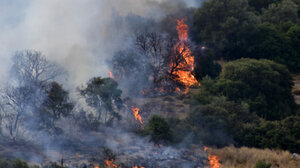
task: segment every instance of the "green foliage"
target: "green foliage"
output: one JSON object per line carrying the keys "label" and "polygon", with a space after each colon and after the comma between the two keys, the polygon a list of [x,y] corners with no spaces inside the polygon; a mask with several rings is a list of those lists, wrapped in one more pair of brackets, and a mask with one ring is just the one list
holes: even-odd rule
{"label": "green foliage", "polygon": [[7,160],[5,159],[0,159],[0,168],[8,168],[9,164]]}
{"label": "green foliage", "polygon": [[204,2],[202,6],[196,10],[194,17],[193,33],[195,42],[204,43],[210,48],[214,49],[216,54],[217,58],[222,57],[228,60],[232,60],[246,57],[247,58],[261,58],[270,59],[282,64],[286,65],[291,72],[300,72],[300,54],[299,50],[300,46],[299,39],[299,1],[285,0],[249,0],[249,6],[246,0],[228,0],[224,1],[218,0],[209,0]]}
{"label": "green foliage", "polygon": [[151,136],[153,141],[157,143],[163,141],[171,141],[172,139],[172,133],[169,124],[166,119],[163,118],[155,115],[151,117],[148,124],[148,128],[147,128],[150,133]]}
{"label": "green foliage", "polygon": [[255,10],[260,11],[262,10],[260,9],[267,8],[270,4],[279,2],[282,0],[248,0],[249,4],[249,6],[253,7]]}
{"label": "green foliage", "polygon": [[47,96],[39,111],[39,115],[41,123],[42,123],[41,127],[44,129],[53,129],[55,126],[55,121],[61,118],[62,117],[66,117],[70,115],[72,110],[73,110],[74,104],[70,101],[69,94],[61,85],[55,82],[53,82],[49,84],[50,89],[47,92]]}
{"label": "green foliage", "polygon": [[195,76],[198,80],[202,80],[205,76],[208,76],[212,78],[216,78],[220,73],[222,68],[219,64],[214,62],[214,58],[213,54],[209,51],[203,56],[199,56],[199,57],[196,61],[195,72]]}
{"label": "green foliage", "polygon": [[219,79],[218,80],[215,85],[215,93],[226,96],[230,100],[238,102],[245,102],[250,105],[250,111],[255,113],[259,116],[265,119],[271,120],[282,119],[285,117],[295,114],[295,107],[294,99],[291,93],[291,90],[293,85],[292,78],[287,69],[283,66],[274,62],[267,60],[243,59],[233,61],[225,65]]}
{"label": "green foliage", "polygon": [[118,87],[118,83],[112,79],[111,78],[107,78],[95,77],[90,80],[87,84],[86,88],[79,89],[80,94],[85,97],[87,104],[96,109],[98,113],[97,119],[101,122],[107,124],[113,120],[114,118],[118,118],[120,117],[116,111],[115,113],[114,106],[121,108],[122,102],[120,97],[122,92]]}
{"label": "green foliage", "polygon": [[194,17],[194,22],[193,29],[194,39],[198,42],[203,42],[207,43],[209,47],[216,49],[217,56],[221,56],[223,48],[227,45],[234,45],[236,40],[240,36],[246,36],[251,35],[251,31],[255,30],[256,25],[259,23],[259,17],[255,16],[253,12],[247,11],[248,7],[248,3],[247,0],[210,0],[204,2],[200,8],[196,10]]}
{"label": "green foliage", "polygon": [[12,168],[29,168],[28,164],[26,164],[28,163],[19,159],[17,159],[13,161],[12,164]]}
{"label": "green foliage", "polygon": [[225,97],[212,96],[212,100],[208,104],[204,105],[197,105],[193,107],[192,111],[188,113],[188,116],[186,121],[190,126],[195,135],[195,141],[202,141],[207,145],[213,145],[222,146],[227,145],[233,142],[231,138],[226,135],[233,134],[244,124],[252,122],[256,120],[256,116],[255,116],[249,112],[249,107],[246,103],[240,104],[236,103],[232,101],[227,101]]}
{"label": "green foliage", "polygon": [[272,164],[271,163],[267,163],[263,161],[258,161],[255,166],[255,168],[271,168]]}
{"label": "green foliage", "polygon": [[274,3],[269,5],[267,9],[263,9],[262,12],[262,19],[264,22],[268,22],[270,23],[279,25],[281,22],[285,22],[290,21],[294,23],[296,23],[298,15],[297,12],[298,12],[297,9],[298,6],[291,0],[282,0],[282,2],[278,3]]}

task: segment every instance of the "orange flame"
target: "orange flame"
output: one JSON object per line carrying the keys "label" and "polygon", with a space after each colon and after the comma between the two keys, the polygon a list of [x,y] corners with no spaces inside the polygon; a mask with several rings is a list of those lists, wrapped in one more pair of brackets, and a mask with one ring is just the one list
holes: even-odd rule
{"label": "orange flame", "polygon": [[[198,82],[191,72],[194,70],[194,58],[186,42],[188,41],[188,29],[189,31],[188,25],[184,23],[186,19],[181,19],[183,20],[177,20],[177,25],[176,30],[177,28],[179,38],[179,42],[174,46],[174,48],[177,52],[181,54],[184,59],[184,61],[181,61],[174,72],[173,72],[175,76],[178,76],[177,80],[181,83],[185,85],[187,87],[197,84],[199,84]],[[171,64],[171,67],[174,67],[175,63],[173,61]]]}
{"label": "orange flame", "polygon": [[110,70],[109,73],[109,77],[113,79],[115,79],[115,78],[112,72]]}
{"label": "orange flame", "polygon": [[115,161],[113,159],[109,160],[108,158],[106,161],[105,159],[106,166],[108,166],[110,168],[117,168],[118,166],[113,163]]}
{"label": "orange flame", "polygon": [[139,113],[140,109],[136,107],[132,106],[131,109],[136,121],[138,121],[142,126],[143,124],[142,118],[141,115]]}
{"label": "orange flame", "polygon": [[210,168],[221,168],[220,160],[218,156],[214,155],[211,154],[212,150],[212,149],[205,146],[204,147],[204,151],[207,152],[208,152],[208,157]]}
{"label": "orange flame", "polygon": [[[133,168],[140,168],[137,166],[133,166]],[[146,168],[144,167],[139,167],[142,168]]]}

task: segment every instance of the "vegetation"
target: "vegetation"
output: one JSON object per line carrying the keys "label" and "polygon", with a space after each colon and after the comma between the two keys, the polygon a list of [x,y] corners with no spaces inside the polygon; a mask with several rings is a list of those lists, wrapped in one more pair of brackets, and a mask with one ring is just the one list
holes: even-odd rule
{"label": "vegetation", "polygon": [[263,58],[270,59],[287,66],[290,71],[295,72],[300,72],[300,62],[299,43],[296,42],[299,37],[299,14],[299,1],[285,0],[266,0],[262,1],[252,0],[210,0],[203,3],[203,4],[200,8],[196,10],[194,17],[193,33],[197,42],[206,43],[211,48],[215,50],[217,56],[231,60],[244,57],[253,58]]}
{"label": "vegetation", "polygon": [[155,143],[165,143],[172,140],[172,133],[170,127],[170,126],[167,120],[162,117],[155,115],[150,118],[146,131],[146,134],[150,134],[152,139]]}
{"label": "vegetation", "polygon": [[223,133],[230,134],[236,144],[262,148],[276,148],[287,149],[293,152],[299,152],[300,147],[299,138],[300,137],[298,132],[299,128],[300,119],[295,112],[296,107],[291,93],[292,79],[287,69],[283,66],[268,60],[241,59],[233,61],[224,66],[219,78],[215,81],[207,77],[202,80],[201,90],[193,97],[196,101],[192,110],[188,115],[187,122],[190,126],[198,139],[203,139],[204,143],[212,145],[227,145],[233,142],[231,139],[226,139]]}
{"label": "vegetation", "polygon": [[294,167],[296,167],[295,168],[300,166],[300,162],[297,160],[293,159],[292,155],[291,153],[287,151],[283,151],[266,149],[259,149],[243,147],[242,148],[238,148],[231,146],[213,150],[213,154],[218,156],[222,162],[222,166],[224,167],[233,168],[239,167],[248,168],[255,168],[260,166],[269,167],[271,163],[272,167]]}

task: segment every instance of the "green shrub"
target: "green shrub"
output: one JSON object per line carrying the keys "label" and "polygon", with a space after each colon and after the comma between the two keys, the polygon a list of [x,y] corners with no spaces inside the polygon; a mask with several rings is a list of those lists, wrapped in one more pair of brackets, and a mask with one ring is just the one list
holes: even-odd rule
{"label": "green shrub", "polygon": [[6,159],[0,159],[0,168],[8,168],[9,165]]}
{"label": "green shrub", "polygon": [[255,166],[255,168],[271,168],[272,164],[270,163],[266,163],[263,161],[258,161]]}
{"label": "green shrub", "polygon": [[12,166],[14,168],[29,168],[28,164],[26,164],[28,163],[19,159],[17,159],[13,161]]}
{"label": "green shrub", "polygon": [[171,141],[172,139],[172,135],[169,124],[167,121],[167,120],[160,116],[155,115],[151,117],[148,124],[148,128],[147,128],[151,135],[152,139],[154,142],[165,141]]}

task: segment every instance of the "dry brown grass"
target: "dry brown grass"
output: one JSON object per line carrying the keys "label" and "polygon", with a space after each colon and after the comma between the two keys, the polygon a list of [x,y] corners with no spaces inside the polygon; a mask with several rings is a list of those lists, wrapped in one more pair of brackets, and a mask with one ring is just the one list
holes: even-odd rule
{"label": "dry brown grass", "polygon": [[257,161],[262,160],[268,163],[272,163],[272,168],[300,168],[300,160],[295,160],[292,158],[292,154],[287,151],[276,150],[264,149],[265,150],[260,149],[243,147],[241,148],[236,148],[232,146],[228,147],[227,147],[220,149],[215,149],[213,150],[213,154],[218,155],[220,159],[222,164],[222,168],[254,168]]}

